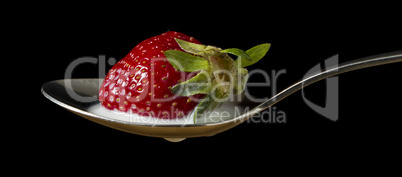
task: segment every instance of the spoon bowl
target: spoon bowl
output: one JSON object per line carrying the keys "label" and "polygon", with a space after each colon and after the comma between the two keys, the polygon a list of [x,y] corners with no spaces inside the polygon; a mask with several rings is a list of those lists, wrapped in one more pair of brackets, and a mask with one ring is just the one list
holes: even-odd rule
{"label": "spoon bowl", "polygon": [[259,105],[253,107],[246,112],[239,111],[245,106],[241,99],[236,99],[237,95],[234,96],[220,108],[214,111],[218,115],[223,112],[228,116],[216,118],[212,115],[196,123],[185,123],[181,124],[166,122],[162,123],[154,122],[153,123],[147,122],[135,121],[128,116],[117,115],[113,116],[94,110],[101,107],[97,97],[99,89],[103,79],[68,79],[52,81],[45,83],[42,87],[42,92],[45,97],[60,106],[84,118],[102,125],[126,132],[145,136],[165,138],[167,140],[173,142],[178,142],[188,138],[196,137],[211,136],[230,129],[243,122],[255,114],[268,108],[284,98],[301,89],[313,83],[326,78],[346,72],[369,67],[374,66],[398,62],[402,62],[402,51],[398,51],[364,58],[355,60],[332,67],[327,67],[328,69],[311,75],[285,89]]}
{"label": "spoon bowl", "polygon": [[[57,80],[45,83],[42,87],[42,92],[44,96],[53,102],[62,107],[84,118],[102,125],[126,132],[141,135],[155,137],[161,137],[173,142],[187,138],[192,137],[212,136],[218,133],[231,128],[241,123],[243,121],[233,121],[233,117],[242,105],[235,105],[240,102],[233,101],[225,103],[222,107],[214,111],[217,113],[224,111],[227,113],[226,119],[218,119],[214,120],[210,115],[209,120],[202,121],[198,123],[186,123],[180,124],[174,123],[169,123],[169,121],[153,122],[145,121],[143,122],[130,120],[130,116],[124,116],[120,115],[120,119],[118,114],[113,115],[113,113],[105,113],[105,111],[95,111],[101,109],[102,109],[97,97],[99,89],[103,79],[66,79],[64,80]],[[72,95],[72,93],[76,93],[77,95]]]}

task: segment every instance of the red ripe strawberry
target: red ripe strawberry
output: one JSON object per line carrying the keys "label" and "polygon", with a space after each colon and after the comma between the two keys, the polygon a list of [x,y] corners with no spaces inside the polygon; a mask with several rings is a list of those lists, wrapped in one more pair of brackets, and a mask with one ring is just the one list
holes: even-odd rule
{"label": "red ripe strawberry", "polygon": [[[262,44],[245,51],[236,48],[232,48],[223,50],[213,46],[207,46],[203,45],[197,40],[181,33],[171,31],[160,35],[147,39],[138,44],[130,53],[113,66],[104,80],[99,92],[99,99],[102,105],[111,110],[117,109],[124,112],[131,111],[139,115],[170,119],[183,117],[189,114],[197,106],[194,115],[195,120],[206,112],[215,108],[228,99],[230,94],[238,94],[243,92],[248,76],[248,72],[244,67],[251,65],[263,58],[271,44]],[[234,61],[228,53],[238,56]]]}
{"label": "red ripe strawberry", "polygon": [[170,119],[185,116],[191,112],[198,103],[193,100],[206,96],[201,94],[195,95],[191,97],[178,96],[171,93],[172,87],[181,82],[188,77],[189,73],[178,71],[168,62],[164,54],[165,50],[182,50],[175,40],[176,38],[195,43],[200,44],[200,42],[194,38],[178,32],[169,31],[169,32],[144,40],[131,50],[130,53],[113,66],[105,78],[99,92],[99,100],[103,106],[111,110],[116,109],[120,111],[126,112],[130,110],[134,113],[144,116],[150,116],[160,118],[166,118]]}

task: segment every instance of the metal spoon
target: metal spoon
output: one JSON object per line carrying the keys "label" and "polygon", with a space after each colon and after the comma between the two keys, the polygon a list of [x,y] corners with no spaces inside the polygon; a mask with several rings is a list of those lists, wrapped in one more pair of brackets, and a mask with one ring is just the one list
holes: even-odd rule
{"label": "metal spoon", "polygon": [[[284,98],[301,89],[315,82],[346,72],[374,66],[398,62],[402,62],[402,50],[396,52],[388,53],[359,59],[347,62],[310,76],[290,86],[259,105],[240,115],[236,116],[235,112],[239,110],[237,106],[239,102],[234,101],[224,104],[224,110],[230,113],[231,117],[229,116],[224,119],[214,120],[212,119],[199,122],[195,124],[152,124],[115,118],[105,115],[97,114],[89,110],[93,106],[100,105],[97,99],[98,91],[103,79],[78,79],[58,80],[45,83],[42,87],[42,92],[44,96],[53,102],[74,113],[82,117],[105,126],[130,133],[147,136],[164,138],[169,141],[176,142],[192,137],[212,136],[216,134],[227,130],[243,122],[255,114],[268,108]],[[75,93],[76,95],[88,99],[82,100],[78,100],[69,93]],[[222,111],[218,108],[217,112]]]}

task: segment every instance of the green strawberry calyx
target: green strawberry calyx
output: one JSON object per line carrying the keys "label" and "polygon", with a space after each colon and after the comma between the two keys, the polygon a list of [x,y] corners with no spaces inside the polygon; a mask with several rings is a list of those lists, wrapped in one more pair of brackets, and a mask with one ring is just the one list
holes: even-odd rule
{"label": "green strawberry calyx", "polygon": [[[217,47],[198,44],[193,43],[175,38],[176,41],[185,52],[174,50],[168,50],[164,52],[165,56],[173,67],[179,71],[190,72],[197,72],[197,75],[186,81],[173,86],[171,92],[174,94],[181,96],[189,96],[197,94],[208,94],[198,105],[194,114],[194,122],[206,112],[211,111],[220,106],[228,99],[231,94],[239,94],[243,92],[248,78],[248,71],[244,68],[257,62],[265,56],[270,47],[269,43],[258,45],[246,51],[235,48],[231,48],[223,50]],[[237,56],[236,60],[232,59],[229,54]]]}

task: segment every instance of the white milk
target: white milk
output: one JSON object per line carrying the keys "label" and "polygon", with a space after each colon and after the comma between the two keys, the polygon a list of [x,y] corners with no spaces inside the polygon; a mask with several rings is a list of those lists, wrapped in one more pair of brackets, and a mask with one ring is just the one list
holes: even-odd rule
{"label": "white milk", "polygon": [[[190,114],[185,117],[181,118],[171,119],[163,119],[147,116],[141,116],[135,113],[130,110],[127,112],[123,112],[116,110],[110,110],[105,108],[99,103],[88,108],[88,112],[104,117],[117,120],[126,122],[135,123],[155,125],[172,125],[170,124],[179,125],[185,125],[194,124],[193,115],[194,117],[194,111]],[[232,102],[230,101],[225,102],[220,108],[208,113],[203,117],[197,120],[198,123],[207,123],[218,122],[228,120],[243,114],[248,110],[243,107],[236,104],[236,101]]]}
{"label": "white milk", "polygon": [[159,124],[157,125],[170,124],[177,124],[181,125],[194,124],[193,117],[193,113],[190,114],[185,117],[181,118],[173,119],[162,119],[149,116],[142,116],[135,113],[134,113],[130,110],[127,112],[122,112],[115,109],[116,110],[110,110],[106,108],[104,108],[100,103],[89,107],[88,112],[105,117],[121,121],[128,122],[132,122],[137,123],[154,125]]}

